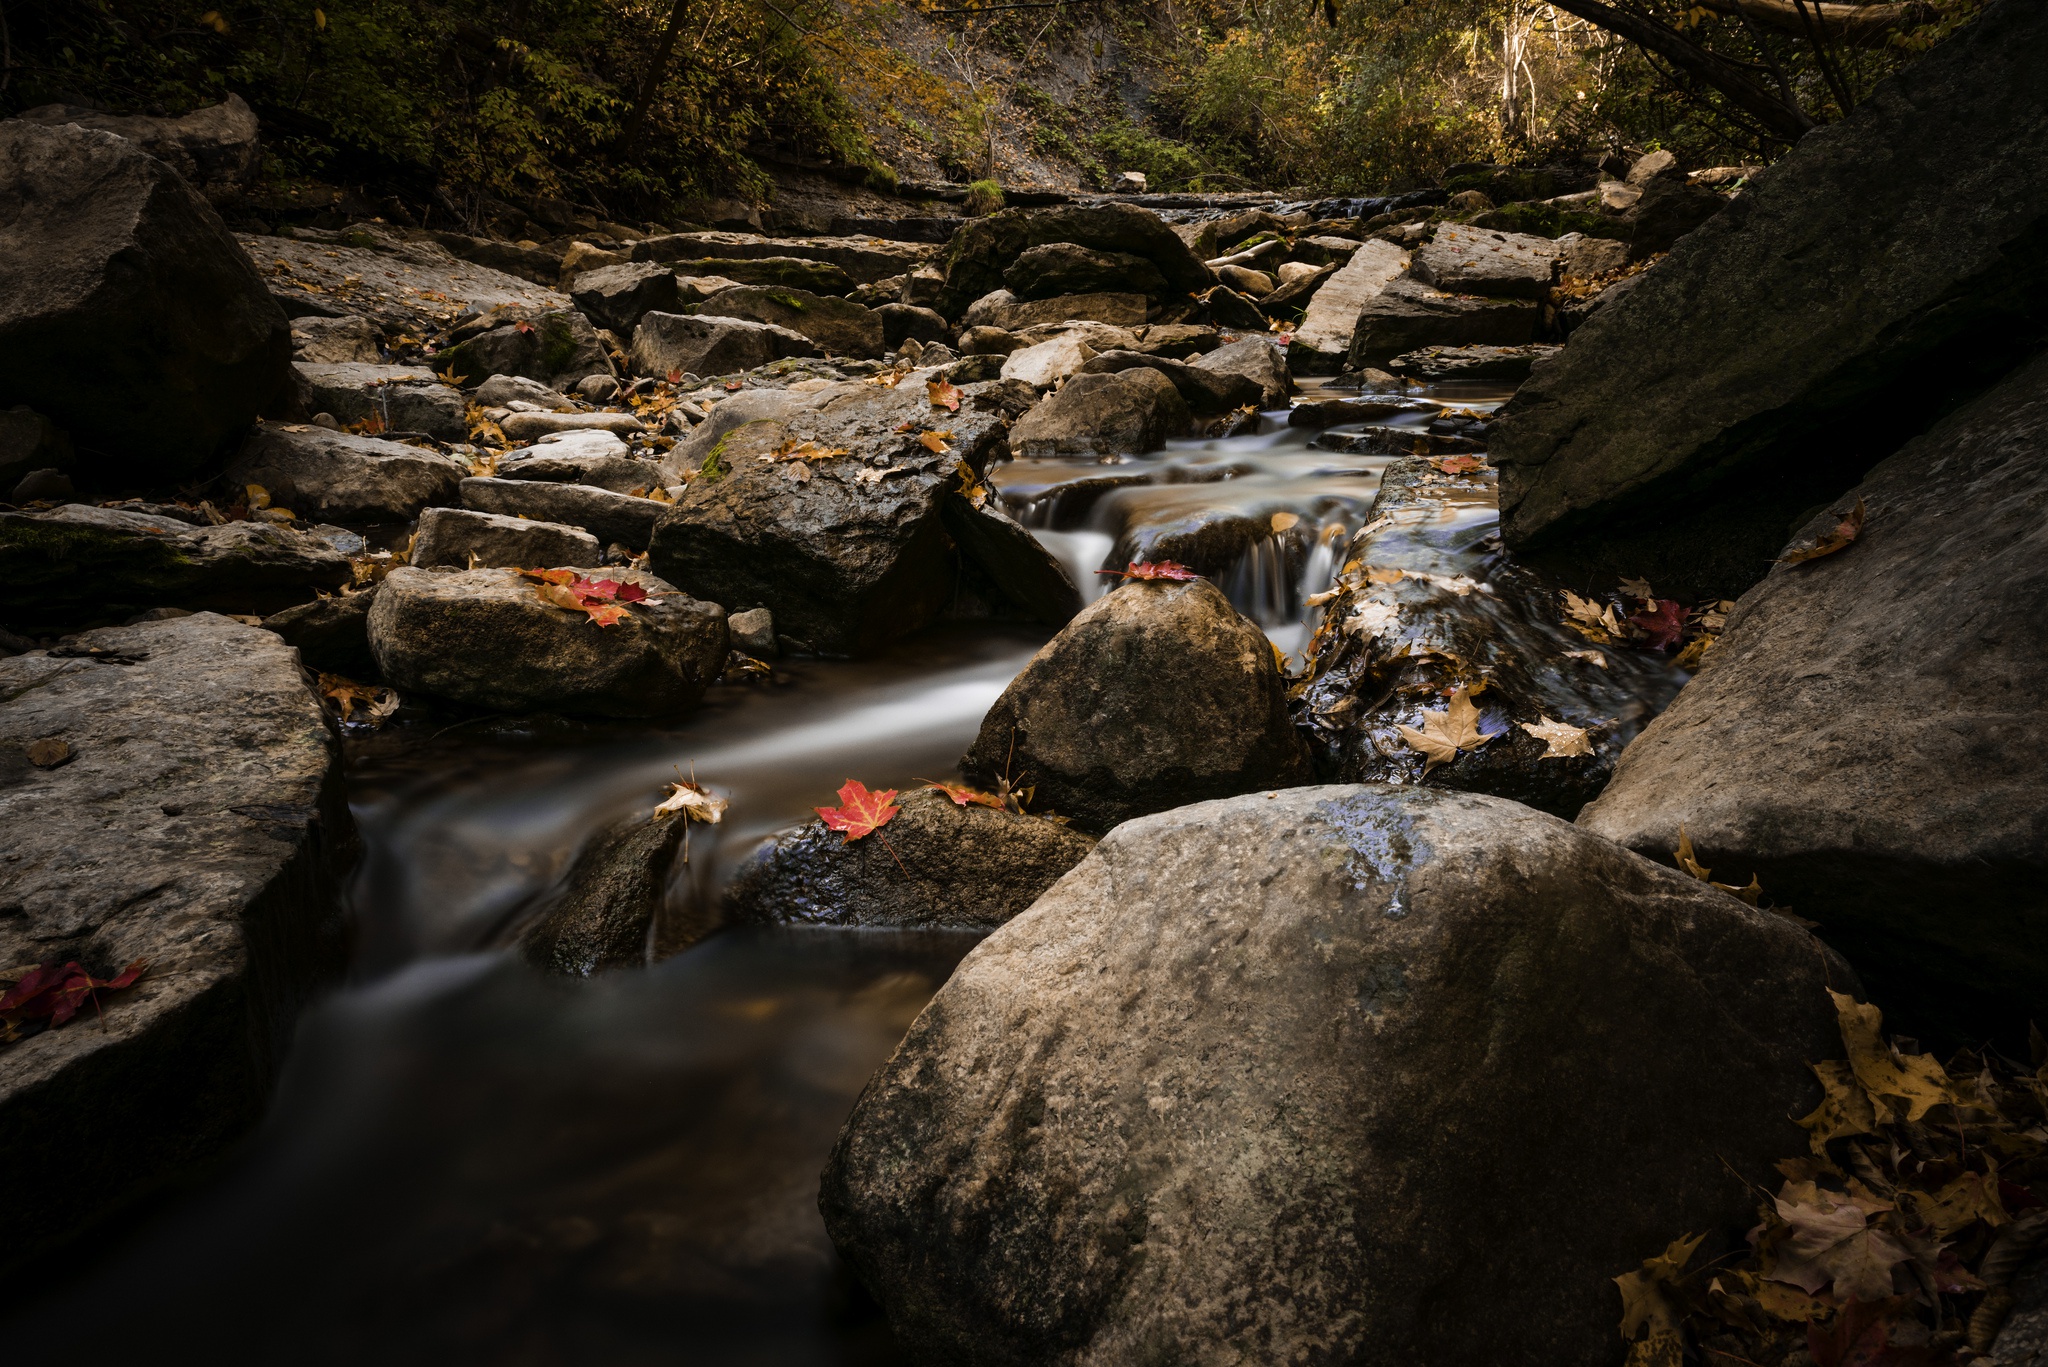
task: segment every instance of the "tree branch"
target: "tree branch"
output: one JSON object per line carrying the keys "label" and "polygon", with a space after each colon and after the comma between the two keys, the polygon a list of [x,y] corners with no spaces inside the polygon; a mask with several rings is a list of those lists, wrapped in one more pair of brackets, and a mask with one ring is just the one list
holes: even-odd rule
{"label": "tree branch", "polygon": [[1714,89],[1759,122],[1775,137],[1794,142],[1814,125],[1812,119],[1798,106],[1788,103],[1756,82],[1737,64],[1710,51],[1671,28],[1597,0],[1550,0],[1554,7],[1584,19],[1664,58],[1675,67]]}
{"label": "tree branch", "polygon": [[1933,13],[1928,5],[1911,0],[1900,3],[1841,3],[1836,0],[1806,0],[1803,5],[1794,0],[1697,0],[1703,7],[1722,14],[1744,16],[1771,30],[1803,37],[1810,36],[1806,15],[1817,16],[1827,37],[1852,46],[1886,47],[1891,34],[1899,28],[1927,20]]}

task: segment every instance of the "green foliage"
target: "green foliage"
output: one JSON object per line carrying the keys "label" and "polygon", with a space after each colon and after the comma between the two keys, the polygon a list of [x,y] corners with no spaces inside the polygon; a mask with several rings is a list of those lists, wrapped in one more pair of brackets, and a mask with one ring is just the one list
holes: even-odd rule
{"label": "green foliage", "polygon": [[970,216],[979,217],[993,213],[1004,207],[1005,200],[1000,185],[993,179],[976,180],[968,185],[963,209]]}
{"label": "green foliage", "polygon": [[1146,175],[1149,190],[1160,192],[1212,188],[1211,181],[1232,180],[1236,177],[1217,176],[1194,149],[1123,119],[1099,130],[1088,141],[1111,175],[1134,170]]}

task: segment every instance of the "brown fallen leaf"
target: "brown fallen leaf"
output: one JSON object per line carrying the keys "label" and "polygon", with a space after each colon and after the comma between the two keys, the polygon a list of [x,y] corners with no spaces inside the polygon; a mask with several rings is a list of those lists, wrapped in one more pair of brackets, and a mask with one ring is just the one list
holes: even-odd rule
{"label": "brown fallen leaf", "polygon": [[1799,564],[1839,552],[1857,540],[1865,523],[1866,513],[1864,501],[1860,496],[1851,511],[1845,515],[1834,528],[1807,545],[1787,549],[1776,561],[1781,564]]}
{"label": "brown fallen leaf", "polygon": [[1829,990],[1837,1009],[1838,1025],[1854,1074],[1877,1107],[1879,1123],[1889,1123],[1893,1106],[1886,1105],[1886,1097],[1904,1103],[1904,1120],[1917,1122],[1934,1105],[1958,1104],[1961,1099],[1942,1065],[1929,1054],[1905,1055],[1886,1043],[1881,1033],[1882,1013],[1876,1006],[1855,1001],[1854,997]]}
{"label": "brown fallen leaf", "polygon": [[1425,775],[1440,765],[1453,761],[1462,753],[1474,751],[1499,733],[1482,733],[1477,726],[1481,715],[1471,701],[1469,690],[1461,689],[1452,693],[1444,711],[1423,712],[1423,727],[1419,729],[1403,726],[1399,728],[1402,737],[1410,747],[1425,757]]}
{"label": "brown fallen leaf", "polygon": [[1777,1214],[1790,1228],[1790,1234],[1777,1246],[1775,1265],[1764,1274],[1770,1279],[1789,1283],[1812,1295],[1827,1289],[1840,1300],[1879,1300],[1892,1295],[1891,1269],[1912,1256],[1895,1234],[1872,1222],[1874,1217],[1894,1209],[1893,1204],[1870,1197],[1846,1196],[1820,1189],[1812,1182],[1787,1182],[1774,1202]]}
{"label": "brown fallen leaf", "polygon": [[334,673],[321,673],[317,680],[318,691],[324,700],[333,705],[343,723],[359,720],[355,714],[360,709],[364,714],[361,719],[373,727],[381,726],[400,706],[400,698],[391,688],[363,684]]}
{"label": "brown fallen leaf", "polygon": [[1589,756],[1593,753],[1586,730],[1553,720],[1546,715],[1537,723],[1520,723],[1520,728],[1533,737],[1544,742],[1548,748],[1539,759],[1564,758]]}
{"label": "brown fallen leaf", "polygon": [[926,430],[920,434],[919,441],[928,450],[936,454],[944,454],[948,449],[946,443],[954,434],[950,431],[940,431]]}
{"label": "brown fallen leaf", "polygon": [[41,769],[53,769],[66,763],[74,756],[69,744],[60,739],[49,738],[35,741],[28,746],[26,753],[31,764]]}
{"label": "brown fallen leaf", "polygon": [[680,814],[687,820],[719,825],[730,801],[715,796],[693,780],[681,780],[667,786],[668,797],[654,809],[651,820],[660,820]]}

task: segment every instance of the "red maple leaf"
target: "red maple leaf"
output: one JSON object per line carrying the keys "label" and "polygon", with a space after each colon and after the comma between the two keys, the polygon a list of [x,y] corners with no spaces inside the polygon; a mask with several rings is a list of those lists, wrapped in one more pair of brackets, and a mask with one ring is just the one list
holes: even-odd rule
{"label": "red maple leaf", "polygon": [[614,600],[624,603],[642,601],[649,597],[643,587],[634,582],[574,577],[568,587],[581,598],[588,600]]}
{"label": "red maple leaf", "polygon": [[862,838],[888,823],[901,809],[892,803],[898,790],[869,791],[859,780],[849,779],[838,792],[841,807],[814,809],[829,828],[844,833],[843,845]]}
{"label": "red maple leaf", "polygon": [[680,383],[683,372],[678,368],[672,368],[667,372],[666,381],[668,384],[673,385]]}
{"label": "red maple leaf", "polygon": [[144,973],[146,962],[138,961],[129,965],[113,978],[99,979],[93,977],[77,962],[41,964],[29,971],[0,997],[0,1017],[8,1018],[8,1025],[23,1019],[48,1018],[54,1028],[66,1024],[89,996],[97,1002],[96,991],[122,989],[130,986]]}
{"label": "red maple leaf", "polygon": [[1486,464],[1483,458],[1477,455],[1465,454],[1437,458],[1431,462],[1442,473],[1453,475],[1472,473],[1485,469]]}
{"label": "red maple leaf", "polygon": [[1097,570],[1096,574],[1121,576],[1125,580],[1164,581],[1190,581],[1202,578],[1202,575],[1181,564],[1171,561],[1150,562],[1137,561],[1131,563],[1123,570]]}
{"label": "red maple leaf", "polygon": [[1677,644],[1683,634],[1686,618],[1685,608],[1678,601],[1650,599],[1652,609],[1632,614],[1626,619],[1645,632],[1654,648],[1666,651]]}
{"label": "red maple leaf", "polygon": [[944,792],[957,806],[980,805],[998,809],[1003,807],[1002,799],[992,794],[976,790],[963,784],[924,780],[928,788]]}
{"label": "red maple leaf", "polygon": [[536,330],[530,321],[521,320],[515,323],[515,329],[523,335],[530,335]]}
{"label": "red maple leaf", "polygon": [[947,380],[942,378],[927,382],[928,400],[933,407],[944,407],[951,411],[958,411],[961,399],[961,391]]}

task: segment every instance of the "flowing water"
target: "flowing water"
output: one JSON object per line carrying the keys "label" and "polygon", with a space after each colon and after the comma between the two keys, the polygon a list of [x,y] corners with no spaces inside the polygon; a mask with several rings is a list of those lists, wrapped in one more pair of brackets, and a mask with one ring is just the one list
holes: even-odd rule
{"label": "flowing water", "polygon": [[[366,848],[350,890],[359,938],[349,986],[308,1015],[266,1124],[203,1188],[165,1201],[51,1279],[7,1333],[22,1360],[126,1349],[216,1349],[231,1359],[526,1364],[883,1364],[900,1360],[879,1315],[837,1263],[815,1210],[816,1174],[857,1091],[976,938],[973,934],[809,929],[729,931],[649,969],[569,982],[531,972],[505,946],[558,889],[584,838],[619,814],[654,804],[662,783],[689,772],[732,803],[724,825],[697,828],[672,897],[714,899],[734,864],[770,833],[805,819],[850,776],[879,788],[950,776],[989,705],[1046,638],[1045,631],[987,622],[939,625],[866,662],[786,661],[772,683],[719,685],[700,710],[675,726],[570,723],[548,718],[407,720],[348,743],[351,796]],[[1016,462],[994,472],[1006,502],[1063,559],[1091,597],[1115,581],[1093,574],[1114,551],[1162,530],[1252,518],[1260,524],[1215,579],[1287,651],[1298,651],[1309,628],[1302,599],[1328,585],[1343,537],[1363,522],[1386,458],[1319,452],[1276,414],[1254,435],[1184,443],[1133,461]],[[1501,396],[1473,392],[1445,400],[1483,408]]]}

